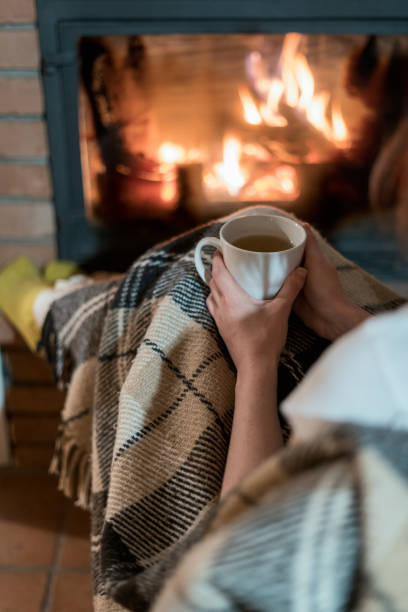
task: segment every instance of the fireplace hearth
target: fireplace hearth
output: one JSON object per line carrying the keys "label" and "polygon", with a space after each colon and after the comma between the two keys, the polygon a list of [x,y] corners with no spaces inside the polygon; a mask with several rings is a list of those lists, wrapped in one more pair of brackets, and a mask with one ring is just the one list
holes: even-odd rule
{"label": "fireplace hearth", "polygon": [[[361,134],[374,110],[359,84],[344,79],[345,68],[358,56],[361,80],[373,61],[384,64],[404,46],[408,25],[408,6],[403,1],[388,2],[386,7],[374,7],[372,2],[344,2],[335,8],[326,3],[293,1],[285,3],[221,1],[161,1],[37,0],[44,84],[60,257],[77,261],[89,269],[123,270],[146,248],[192,226],[251,203],[270,202],[314,222],[324,230],[333,226],[343,215],[363,213],[368,209],[368,168],[378,151],[361,152]],[[363,161],[356,163],[356,140],[358,154]]]}

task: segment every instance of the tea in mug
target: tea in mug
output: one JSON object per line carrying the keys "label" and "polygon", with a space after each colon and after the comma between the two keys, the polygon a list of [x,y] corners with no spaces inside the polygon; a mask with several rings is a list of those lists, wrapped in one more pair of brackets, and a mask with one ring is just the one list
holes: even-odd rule
{"label": "tea in mug", "polygon": [[234,246],[244,250],[256,252],[274,252],[287,250],[293,247],[292,243],[286,236],[274,236],[270,234],[258,234],[254,235],[249,235],[241,237],[231,242]]}

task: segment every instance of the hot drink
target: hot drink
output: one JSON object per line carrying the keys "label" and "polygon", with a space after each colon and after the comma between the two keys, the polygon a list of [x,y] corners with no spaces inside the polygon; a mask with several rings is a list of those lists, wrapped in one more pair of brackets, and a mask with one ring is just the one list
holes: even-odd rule
{"label": "hot drink", "polygon": [[259,234],[255,235],[250,235],[241,237],[233,241],[232,244],[236,247],[249,251],[260,252],[269,252],[284,251],[293,247],[293,243],[286,237],[282,236],[274,236],[270,234]]}

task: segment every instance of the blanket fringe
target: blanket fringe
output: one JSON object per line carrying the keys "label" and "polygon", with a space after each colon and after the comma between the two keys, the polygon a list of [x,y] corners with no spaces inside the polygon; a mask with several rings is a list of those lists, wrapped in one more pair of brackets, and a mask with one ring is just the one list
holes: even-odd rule
{"label": "blanket fringe", "polygon": [[[88,510],[90,509],[91,489],[91,469],[89,453],[79,447],[73,439],[64,436],[64,429],[60,427],[55,444],[54,452],[49,469],[50,473],[58,476],[58,488],[68,497],[75,501],[76,505]],[[42,335],[37,350],[44,350],[48,362],[52,365],[55,380],[62,385],[69,380],[70,370],[66,353],[64,347],[59,341],[52,310],[51,308],[47,315],[42,328]]]}
{"label": "blanket fringe", "polygon": [[84,509],[90,510],[91,492],[91,469],[89,453],[79,448],[75,442],[71,440],[62,440],[60,436],[56,441],[54,453],[49,470],[50,473],[58,476],[58,489],[68,497],[75,501],[75,504]]}
{"label": "blanket fringe", "polygon": [[41,337],[37,346],[37,352],[44,351],[46,359],[53,369],[53,373],[55,381],[62,384],[68,382],[72,373],[72,364],[71,364],[63,344],[59,339],[53,314],[52,309],[49,309],[42,327]]}

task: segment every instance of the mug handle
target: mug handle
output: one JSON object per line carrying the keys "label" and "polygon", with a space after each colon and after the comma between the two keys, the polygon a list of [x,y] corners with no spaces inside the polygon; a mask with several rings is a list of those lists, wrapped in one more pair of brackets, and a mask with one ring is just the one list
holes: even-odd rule
{"label": "mug handle", "polygon": [[203,246],[213,246],[222,253],[222,245],[221,241],[217,238],[213,237],[205,237],[198,242],[196,248],[195,247],[194,260],[196,269],[201,279],[207,284],[205,269],[202,259],[201,253]]}

